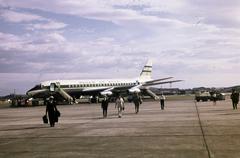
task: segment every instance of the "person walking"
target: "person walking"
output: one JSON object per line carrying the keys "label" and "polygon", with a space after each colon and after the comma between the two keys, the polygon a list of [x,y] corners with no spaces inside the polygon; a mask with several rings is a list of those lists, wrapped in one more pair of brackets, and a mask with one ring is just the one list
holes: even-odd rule
{"label": "person walking", "polygon": [[54,102],[54,97],[52,96],[50,96],[46,106],[46,117],[48,113],[48,117],[50,124],[50,126],[53,127],[55,126],[55,121],[57,116],[56,115],[56,111],[58,111],[56,105],[55,100]]}
{"label": "person walking", "polygon": [[139,95],[137,94],[139,93],[135,93],[133,96],[133,102],[135,106],[135,113],[137,114],[139,111],[139,107],[142,102],[142,101]]}
{"label": "person walking", "polygon": [[162,94],[160,97],[160,100],[161,110],[164,110],[165,102],[166,97]]}
{"label": "person walking", "polygon": [[109,100],[105,94],[103,101],[102,99],[101,105],[103,112],[103,118],[106,118],[107,116],[107,112],[108,108]]}
{"label": "person walking", "polygon": [[239,102],[239,94],[234,88],[232,91],[231,97],[233,108],[233,110],[237,109],[237,106]]}
{"label": "person walking", "polygon": [[121,96],[120,94],[116,100],[115,107],[116,108],[118,109],[118,117],[121,118],[122,116],[122,111],[123,111],[125,107],[124,106],[124,101],[122,97]]}
{"label": "person walking", "polygon": [[215,107],[217,100],[217,95],[215,91],[212,95],[213,100],[213,104]]}

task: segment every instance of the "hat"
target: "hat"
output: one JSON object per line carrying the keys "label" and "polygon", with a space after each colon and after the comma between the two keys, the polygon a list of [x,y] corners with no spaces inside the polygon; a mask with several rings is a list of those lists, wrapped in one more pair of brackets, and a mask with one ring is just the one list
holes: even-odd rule
{"label": "hat", "polygon": [[54,97],[52,96],[50,96],[49,99],[54,99]]}

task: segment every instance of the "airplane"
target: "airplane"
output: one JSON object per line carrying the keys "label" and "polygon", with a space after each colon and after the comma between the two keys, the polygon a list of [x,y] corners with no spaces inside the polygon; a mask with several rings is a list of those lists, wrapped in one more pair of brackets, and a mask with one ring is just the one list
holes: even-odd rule
{"label": "airplane", "polygon": [[26,92],[28,96],[34,98],[45,98],[45,99],[51,95],[64,99],[70,103],[74,103],[73,102],[75,98],[80,98],[80,96],[85,95],[93,96],[94,97],[102,95],[106,95],[110,96],[120,94],[122,93],[129,94],[144,92],[148,94],[156,100],[160,98],[148,88],[150,86],[178,82],[183,80],[168,80],[174,77],[169,77],[157,79],[152,79],[152,61],[148,59],[148,61],[142,70],[139,77],[130,79],[103,79],[87,80],[89,79],[81,80],[54,80],[46,81],[42,82]]}

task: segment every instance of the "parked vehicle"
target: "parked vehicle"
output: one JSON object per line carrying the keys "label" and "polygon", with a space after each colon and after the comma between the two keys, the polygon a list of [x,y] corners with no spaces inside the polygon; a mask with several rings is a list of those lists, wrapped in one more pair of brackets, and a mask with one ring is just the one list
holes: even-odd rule
{"label": "parked vehicle", "polygon": [[211,92],[206,91],[202,92],[197,92],[195,95],[195,99],[197,102],[201,101],[205,102],[203,101],[213,101],[214,99],[214,94],[216,94],[216,100],[225,100],[225,94],[223,93],[215,92]]}

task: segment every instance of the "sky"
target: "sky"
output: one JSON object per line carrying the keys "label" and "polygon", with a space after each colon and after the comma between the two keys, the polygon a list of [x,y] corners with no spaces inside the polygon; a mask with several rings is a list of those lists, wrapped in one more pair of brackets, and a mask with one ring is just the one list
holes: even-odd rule
{"label": "sky", "polygon": [[[142,68],[149,58],[153,60],[153,78],[162,78],[171,76],[185,81],[174,84],[170,87],[182,88],[204,87],[223,87],[239,85],[240,71],[240,0],[161,0],[123,0],[119,1],[113,0],[53,0],[49,1],[31,0],[0,0],[0,95],[12,93],[24,93],[35,85],[42,81],[56,79],[76,79],[131,78],[139,76]],[[171,85],[163,85],[162,88],[169,88]]]}

